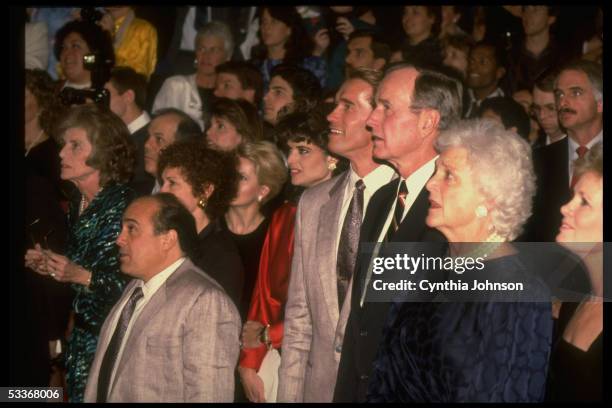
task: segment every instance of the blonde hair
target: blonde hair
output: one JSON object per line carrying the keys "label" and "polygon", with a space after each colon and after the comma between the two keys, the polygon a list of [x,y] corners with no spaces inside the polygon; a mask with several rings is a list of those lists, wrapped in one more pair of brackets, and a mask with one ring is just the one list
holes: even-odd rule
{"label": "blonde hair", "polygon": [[282,154],[279,150],[273,143],[266,141],[259,141],[257,142],[247,142],[240,145],[237,151],[238,156],[249,160],[254,164],[256,176],[260,185],[264,185],[268,187],[270,191],[263,199],[261,203],[263,205],[277,195],[281,190],[288,177],[287,170]]}

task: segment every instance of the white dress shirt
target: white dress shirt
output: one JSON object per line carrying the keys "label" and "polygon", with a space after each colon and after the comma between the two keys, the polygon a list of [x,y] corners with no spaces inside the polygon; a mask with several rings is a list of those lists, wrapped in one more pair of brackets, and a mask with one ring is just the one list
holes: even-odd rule
{"label": "white dress shirt", "polygon": [[[370,200],[374,193],[380,188],[391,181],[396,175],[394,169],[388,165],[382,164],[362,178],[365,185],[363,206],[362,221],[365,216],[366,210]],[[356,183],[360,178],[351,166],[349,170],[349,180],[345,187],[340,214],[337,231],[335,239],[335,248],[338,249],[339,245],[340,237],[345,218],[353,195]]]}
{"label": "white dress shirt", "polygon": [[[137,287],[141,287],[144,295],[137,303],[133,314],[127,328],[115,360],[115,364],[112,370],[108,391],[108,395],[110,395],[117,367],[122,355],[124,347],[129,336],[134,323],[144,308],[153,296],[166,281],[180,266],[185,261],[186,257],[182,257],[157,274],[146,283],[139,279],[137,284],[132,288],[132,292]],[[119,306],[109,325],[113,329],[108,331],[108,337],[100,340],[104,344],[104,348],[100,348],[100,350],[106,350],[114,333],[122,311],[131,296],[126,296]]]}
{"label": "white dress shirt", "polygon": [[150,122],[150,117],[146,111],[143,111],[142,114],[129,124],[127,126],[130,133],[131,134],[133,134],[145,126]]}

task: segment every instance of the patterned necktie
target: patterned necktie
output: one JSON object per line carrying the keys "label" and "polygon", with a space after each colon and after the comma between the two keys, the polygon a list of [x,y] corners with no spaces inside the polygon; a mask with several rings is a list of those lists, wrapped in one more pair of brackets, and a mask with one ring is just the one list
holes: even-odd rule
{"label": "patterned necktie", "polygon": [[346,215],[343,224],[340,237],[337,261],[337,281],[338,303],[339,309],[341,309],[344,301],[350,280],[354,271],[357,254],[363,210],[364,193],[365,185],[361,179],[356,182],[352,198]]}
{"label": "patterned necktie", "polygon": [[398,190],[397,200],[393,217],[385,238],[385,242],[389,242],[399,227],[401,223],[405,207],[406,199],[408,192],[405,180],[402,180],[400,183],[399,192]]}
{"label": "patterned necktie", "polygon": [[100,367],[98,382],[97,402],[106,402],[106,400],[110,384],[111,375],[114,367],[116,358],[123,339],[134,311],[137,303],[144,295],[141,287],[136,287],[133,291],[128,301],[125,305],[122,311],[115,330],[107,348]]}
{"label": "patterned necktie", "polygon": [[[576,150],[576,154],[577,153],[579,158],[582,158],[588,152],[588,148],[585,146],[580,145]],[[570,184],[570,189],[573,189],[578,180],[578,179],[575,169]]]}

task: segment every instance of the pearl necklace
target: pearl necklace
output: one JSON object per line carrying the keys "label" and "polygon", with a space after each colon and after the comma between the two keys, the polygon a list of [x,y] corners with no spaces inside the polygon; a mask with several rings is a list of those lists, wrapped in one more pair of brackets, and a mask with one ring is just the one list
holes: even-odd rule
{"label": "pearl necklace", "polygon": [[[495,232],[491,233],[484,242],[478,245],[472,250],[465,254],[460,255],[465,258],[469,257],[473,259],[479,258],[483,258],[487,256],[493,252],[501,245],[506,241],[504,238]],[[456,256],[452,257],[455,258]]]}

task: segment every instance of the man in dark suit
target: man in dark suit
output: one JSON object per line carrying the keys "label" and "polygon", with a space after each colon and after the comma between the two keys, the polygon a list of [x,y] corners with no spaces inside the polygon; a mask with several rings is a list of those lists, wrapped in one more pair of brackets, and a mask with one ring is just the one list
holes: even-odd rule
{"label": "man in dark suit", "polygon": [[366,393],[373,362],[387,316],[390,303],[370,302],[371,292],[367,290],[371,271],[363,257],[363,244],[369,242],[397,242],[444,241],[443,237],[436,231],[426,226],[425,221],[429,205],[427,191],[424,187],[434,171],[437,154],[434,148],[434,143],[439,131],[445,129],[454,120],[459,118],[461,110],[461,87],[458,82],[440,73],[418,69],[405,63],[393,66],[388,70],[378,89],[375,100],[376,106],[366,123],[372,130],[374,146],[373,151],[374,158],[385,161],[392,165],[400,177],[380,188],[373,196],[368,206],[360,234],[360,248],[353,279],[351,299],[351,309],[344,338],[336,387],[334,393],[334,401],[361,402],[366,401]]}
{"label": "man in dark suit", "polygon": [[110,105],[111,111],[121,118],[128,128],[136,148],[136,166],[131,185],[138,195],[145,195],[150,193],[154,185],[154,177],[146,172],[144,166],[144,146],[148,137],[147,126],[150,121],[150,117],[144,109],[146,98],[147,81],[145,76],[128,67],[115,67],[111,73],[110,80],[104,85],[110,94]]}
{"label": "man in dark suit", "polygon": [[568,202],[572,196],[573,178],[573,162],[584,154],[595,144],[603,140],[603,83],[601,66],[593,62],[580,60],[568,64],[562,68],[555,82],[554,90],[560,125],[566,129],[568,137],[534,151],[534,165],[537,178],[537,189],[532,217],[527,225],[523,240],[553,242],[559,230],[562,217],[560,211],[561,206]]}

